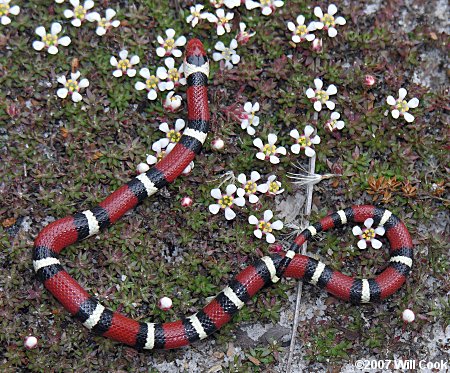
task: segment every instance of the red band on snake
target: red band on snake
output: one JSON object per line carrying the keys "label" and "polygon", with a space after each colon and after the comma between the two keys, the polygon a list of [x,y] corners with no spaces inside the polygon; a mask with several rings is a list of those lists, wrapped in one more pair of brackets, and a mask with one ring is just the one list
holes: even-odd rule
{"label": "red band on snake", "polygon": [[[226,324],[238,310],[265,285],[279,281],[282,277],[300,279],[316,285],[339,298],[358,304],[385,299],[401,287],[411,269],[413,255],[411,238],[405,225],[388,210],[371,206],[356,206],[335,212],[305,230],[296,238],[289,251],[263,257],[243,270],[207,305],[200,311],[193,315],[174,322],[162,323],[139,322],[106,308],[95,298],[86,292],[62,267],[58,257],[63,248],[90,236],[111,225],[140,202],[177,178],[200,150],[209,130],[209,115],[206,86],[209,69],[208,60],[202,44],[199,40],[193,39],[187,44],[184,69],[187,79],[188,124],[179,142],[171,152],[149,171],[136,177],[110,195],[96,207],[56,221],[50,224],[41,231],[35,241],[33,263],[37,276],[45,286],[71,314],[95,333],[129,345],[139,350],[148,349],[171,349],[181,347],[208,336]],[[297,254],[301,245],[317,233],[341,226],[351,222],[360,223],[371,217],[375,225],[384,226],[390,245],[391,259],[385,270],[374,279],[355,279],[333,270],[326,265],[310,257]]]}

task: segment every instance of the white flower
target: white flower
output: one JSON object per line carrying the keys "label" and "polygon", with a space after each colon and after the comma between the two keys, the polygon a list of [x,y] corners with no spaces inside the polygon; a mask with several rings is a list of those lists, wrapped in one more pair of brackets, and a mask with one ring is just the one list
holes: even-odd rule
{"label": "white flower", "polygon": [[215,49],[220,52],[213,52],[213,60],[216,61],[225,60],[225,67],[228,69],[232,69],[234,64],[235,66],[240,60],[240,56],[236,53],[236,49],[238,45],[236,39],[232,39],[230,43],[230,47],[225,47],[224,43],[220,41],[215,44]]}
{"label": "white flower", "polygon": [[280,194],[284,192],[284,189],[280,189],[282,185],[281,182],[277,181],[277,176],[275,175],[270,175],[265,185],[265,187],[266,191],[262,193],[266,193],[270,195],[275,195]]}
{"label": "white flower", "polygon": [[78,83],[78,79],[80,76],[80,72],[71,73],[70,79],[66,79],[65,75],[57,78],[57,81],[65,87],[57,90],[57,96],[64,99],[69,94],[74,102],[78,102],[82,100],[82,96],[79,92],[81,88],[85,88],[89,86],[89,82],[88,79],[81,79]]}
{"label": "white flower", "polygon": [[166,152],[164,148],[168,145],[168,141],[164,146],[164,142],[160,140],[152,144],[152,149],[156,154],[156,156],[150,155],[147,154],[146,162],[150,165],[156,164],[158,162],[165,156]]}
{"label": "white flower", "polygon": [[177,143],[180,139],[182,135],[182,130],[184,129],[185,125],[185,121],[182,119],[176,119],[174,128],[170,128],[168,124],[168,123],[165,122],[160,124],[159,129],[160,130],[166,134],[166,138],[161,140],[160,140],[163,144],[167,144],[161,146],[165,147],[170,143]]}
{"label": "white flower", "polygon": [[172,91],[168,93],[163,105],[165,109],[169,112],[173,112],[177,111],[180,107],[182,102],[182,99],[180,95],[175,95],[175,91]]}
{"label": "white flower", "polygon": [[47,48],[49,54],[53,55],[58,53],[58,45],[67,46],[71,43],[71,39],[67,36],[64,36],[60,38],[57,36],[62,30],[61,24],[56,22],[51,25],[50,33],[48,34],[43,26],[37,27],[35,31],[37,35],[41,37],[41,41],[34,41],[32,45],[34,49],[39,51],[43,49],[43,48]]}
{"label": "white flower", "polygon": [[216,11],[216,15],[212,14],[208,14],[207,17],[208,21],[216,24],[216,28],[217,34],[218,35],[220,36],[225,34],[225,32],[228,33],[231,31],[231,26],[230,21],[234,18],[234,14],[230,12],[229,12],[225,14],[225,13],[224,9],[217,9]]}
{"label": "white flower", "polygon": [[331,132],[332,132],[343,129],[345,125],[344,121],[340,120],[337,120],[340,118],[340,114],[337,112],[332,112],[329,120],[325,123],[324,128]]}
{"label": "white flower", "polygon": [[65,0],[55,0],[56,3],[60,4],[64,3]]}
{"label": "white flower", "polygon": [[186,45],[186,39],[183,35],[175,39],[175,29],[168,29],[165,31],[167,38],[165,39],[158,35],[157,40],[160,45],[161,46],[157,48],[156,52],[159,57],[169,56],[172,55],[175,57],[181,57],[182,52],[177,48]]}
{"label": "white flower", "polygon": [[254,230],[254,234],[257,238],[261,239],[263,235],[265,235],[266,241],[271,244],[275,242],[275,236],[271,233],[273,229],[277,230],[281,230],[283,228],[283,224],[281,220],[278,220],[272,223],[269,223],[273,216],[273,212],[270,210],[265,210],[263,216],[264,216],[263,220],[258,220],[254,215],[250,215],[248,219],[249,223],[256,226],[256,229]]}
{"label": "white flower", "polygon": [[158,90],[162,92],[165,88],[165,83],[160,81],[167,79],[167,73],[165,68],[158,67],[155,75],[150,74],[149,68],[144,68],[140,69],[139,73],[142,77],[146,79],[144,83],[139,81],[135,83],[135,89],[140,91],[145,89],[148,91],[147,98],[150,100],[154,100],[157,98],[157,94]]}
{"label": "white flower", "polygon": [[93,8],[95,3],[91,0],[86,0],[83,5],[80,5],[80,1],[78,0],[70,0],[71,5],[73,6],[73,10],[67,9],[64,12],[64,16],[67,18],[74,18],[71,22],[72,25],[76,27],[80,27],[82,22],[86,17],[87,13],[87,11]]}
{"label": "white flower", "polygon": [[175,60],[171,57],[166,58],[164,62],[167,67],[167,69],[164,67],[161,68],[167,76],[167,81],[161,83],[161,90],[172,90],[176,87],[180,85],[186,85],[186,80],[183,76],[183,65],[182,63],[178,69],[175,66]]}
{"label": "white flower", "polygon": [[191,6],[190,9],[191,14],[186,18],[186,22],[191,24],[192,27],[195,27],[198,23],[200,19],[206,19],[207,17],[207,13],[201,13],[201,12],[204,8],[205,7],[201,4],[196,4],[195,6]]}
{"label": "white flower", "polygon": [[403,88],[400,88],[398,93],[399,97],[396,101],[393,96],[387,96],[387,101],[388,105],[395,106],[391,112],[392,117],[396,119],[400,116],[403,116],[406,121],[410,123],[414,121],[414,116],[408,112],[409,109],[418,107],[420,101],[416,98],[413,98],[407,102],[405,98],[407,94],[407,90]]}
{"label": "white flower", "polygon": [[295,144],[291,146],[291,151],[295,154],[299,154],[300,150],[304,150],[306,156],[311,157],[315,156],[315,150],[311,146],[314,144],[320,144],[320,138],[318,135],[310,136],[314,133],[314,129],[311,125],[307,125],[304,130],[304,134],[300,136],[298,130],[296,129],[290,131],[290,136],[296,140]]}
{"label": "white flower", "polygon": [[345,25],[346,21],[343,17],[339,17],[335,18],[334,16],[337,12],[337,7],[333,4],[328,5],[328,13],[324,13],[320,7],[314,7],[314,13],[320,20],[319,22],[315,22],[315,25],[318,30],[325,29],[323,30],[328,30],[329,37],[334,37],[337,35],[337,31],[335,27],[337,25]]}
{"label": "white flower", "polygon": [[306,91],[306,95],[314,104],[314,109],[319,112],[322,110],[322,105],[325,104],[329,110],[334,110],[335,106],[335,103],[329,100],[329,96],[337,94],[337,89],[335,85],[331,84],[326,91],[322,90],[323,86],[323,81],[317,77],[314,82],[316,89],[308,88]]}
{"label": "white flower", "polygon": [[223,2],[226,7],[231,9],[235,7],[239,7],[241,4],[241,0],[223,0]]}
{"label": "white flower", "polygon": [[311,22],[307,27],[304,23],[306,18],[302,15],[299,15],[296,20],[297,22],[297,26],[292,22],[288,22],[287,26],[289,30],[293,33],[292,40],[295,44],[305,41],[303,40],[312,41],[315,39],[315,35],[310,32],[317,30],[314,22]]}
{"label": "white flower", "polygon": [[254,139],[253,143],[260,151],[256,155],[257,158],[261,160],[269,160],[273,164],[278,164],[280,161],[278,155],[283,154],[281,155],[286,155],[286,149],[283,147],[276,147],[275,144],[277,140],[277,136],[274,134],[268,134],[268,144],[263,144],[262,140],[259,138]]}
{"label": "white flower", "polygon": [[220,189],[211,189],[211,196],[217,200],[217,204],[213,204],[209,205],[209,211],[213,214],[217,214],[222,208],[224,211],[226,220],[231,220],[236,217],[236,213],[232,210],[233,204],[241,207],[245,205],[245,200],[243,197],[239,197],[235,198],[234,195],[237,190],[237,186],[231,184],[226,187],[226,194],[222,194]]}
{"label": "white flower", "polygon": [[20,7],[16,5],[12,6],[11,7],[10,2],[11,0],[0,0],[0,23],[3,25],[7,25],[11,23],[11,18],[7,15],[18,15],[20,12]]}
{"label": "white flower", "polygon": [[257,101],[253,106],[251,102],[246,102],[244,106],[244,111],[241,115],[241,127],[242,129],[246,129],[248,134],[250,135],[254,135],[255,133],[255,129],[251,126],[258,126],[259,122],[259,117],[254,114],[258,111],[259,111],[260,107],[259,103]]}
{"label": "white flower", "polygon": [[238,188],[237,192],[238,196],[243,197],[244,195],[248,197],[249,202],[253,204],[259,201],[259,199],[255,193],[258,192],[263,193],[267,192],[266,184],[257,185],[257,181],[261,179],[260,175],[256,170],[251,172],[250,180],[249,181],[244,173],[240,174],[237,179],[242,186],[241,188]]}
{"label": "white flower", "polygon": [[120,77],[124,74],[130,77],[134,77],[136,74],[136,69],[132,68],[132,66],[138,64],[140,61],[139,56],[135,55],[128,59],[128,50],[123,50],[119,52],[119,56],[120,60],[118,61],[115,56],[111,56],[110,60],[110,64],[117,69],[113,71],[113,76]]}
{"label": "white flower", "polygon": [[379,249],[382,245],[381,241],[375,239],[376,235],[383,236],[386,230],[382,227],[378,227],[375,229],[371,228],[374,222],[373,218],[369,218],[364,221],[364,225],[366,229],[364,231],[358,226],[353,227],[352,231],[354,235],[360,238],[357,245],[360,249],[367,249],[367,243],[369,242],[374,249]]}
{"label": "white flower", "polygon": [[251,37],[252,37],[257,33],[253,32],[250,32],[246,31],[246,24],[242,22],[240,22],[239,25],[239,33],[237,34],[235,39],[236,39],[238,43],[242,45],[247,43]]}
{"label": "white flower", "polygon": [[105,17],[101,17],[101,15],[97,12],[91,12],[86,15],[86,19],[90,22],[95,22],[99,23],[96,29],[96,34],[100,36],[105,35],[108,30],[112,28],[116,28],[121,25],[119,20],[111,20],[116,15],[116,11],[108,7],[105,12]]}
{"label": "white flower", "polygon": [[267,16],[271,14],[275,11],[275,9],[283,6],[284,5],[284,1],[276,0],[260,0],[260,2],[255,1],[251,0],[246,0],[245,5],[248,10],[251,10],[257,8],[261,8],[262,10],[262,14]]}

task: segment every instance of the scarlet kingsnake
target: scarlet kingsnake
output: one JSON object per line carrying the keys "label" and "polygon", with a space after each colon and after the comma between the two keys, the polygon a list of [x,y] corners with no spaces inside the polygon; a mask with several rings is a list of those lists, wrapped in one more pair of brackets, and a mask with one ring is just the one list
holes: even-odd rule
{"label": "scarlet kingsnake", "polygon": [[[222,327],[254,295],[267,284],[277,282],[281,277],[303,279],[322,288],[340,298],[357,304],[384,299],[392,294],[404,283],[412,265],[412,243],[408,230],[402,222],[387,210],[371,206],[356,206],[335,212],[305,230],[296,238],[289,251],[265,256],[243,270],[207,305],[200,311],[193,315],[174,322],[160,323],[138,322],[105,308],[99,301],[87,293],[61,266],[58,255],[67,246],[95,234],[114,223],[137,204],[174,180],[200,151],[209,131],[209,115],[206,84],[209,71],[209,63],[202,44],[199,40],[193,39],[187,44],[184,71],[187,78],[188,125],[175,148],[153,168],[135,178],[109,196],[95,208],[55,221],[44,228],[35,240],[34,246],[33,265],[39,279],[73,316],[94,332],[124,343],[138,349],[168,349],[177,348],[206,337]],[[332,269],[313,258],[297,254],[301,245],[317,233],[352,222],[362,222],[371,217],[375,225],[384,226],[390,245],[390,262],[386,269],[374,279],[354,279]]]}

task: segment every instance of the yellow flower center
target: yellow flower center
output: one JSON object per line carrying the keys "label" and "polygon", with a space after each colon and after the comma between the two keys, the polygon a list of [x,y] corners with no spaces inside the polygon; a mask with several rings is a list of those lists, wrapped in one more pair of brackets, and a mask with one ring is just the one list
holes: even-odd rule
{"label": "yellow flower center", "polygon": [[43,42],[48,46],[53,46],[57,45],[58,39],[56,35],[48,34],[46,34],[42,39]]}
{"label": "yellow flower center", "polygon": [[164,48],[167,50],[169,50],[173,49],[175,42],[176,41],[172,38],[168,38],[170,39],[166,39],[164,44]]}
{"label": "yellow flower center", "polygon": [[263,148],[263,152],[266,156],[275,155],[276,153],[276,147],[275,145],[265,144]]}
{"label": "yellow flower center", "polygon": [[146,85],[148,89],[153,89],[157,88],[157,83],[158,85],[159,80],[155,75],[151,75],[146,81]]}
{"label": "yellow flower center", "polygon": [[200,12],[199,12],[195,10],[191,13],[193,17],[200,17]]}
{"label": "yellow flower center", "polygon": [[263,231],[261,232],[268,233],[272,232],[271,224],[270,222],[260,221],[258,225],[258,228]]}
{"label": "yellow flower center", "polygon": [[323,24],[324,22],[325,27],[330,27],[335,25],[335,20],[333,16],[327,13],[325,14],[321,20]]}
{"label": "yellow flower center", "polygon": [[75,80],[70,79],[66,81],[65,87],[70,91],[68,92],[72,92],[79,91],[79,86],[77,81]]}
{"label": "yellow flower center", "polygon": [[247,194],[252,194],[256,193],[257,189],[257,187],[256,183],[250,180],[251,181],[247,181],[247,183],[245,185],[244,189]]}
{"label": "yellow flower center", "polygon": [[329,95],[324,91],[323,90],[319,90],[317,91],[316,92],[316,97],[320,102],[324,104],[329,99]]}
{"label": "yellow flower center", "polygon": [[230,207],[232,205],[233,201],[233,197],[231,196],[225,195],[227,196],[223,196],[218,202],[222,209],[223,208]]}
{"label": "yellow flower center", "polygon": [[168,74],[169,80],[177,82],[180,78],[180,75],[177,69],[176,68],[172,68],[168,70]]}
{"label": "yellow flower center", "polygon": [[83,20],[87,12],[85,8],[81,5],[80,5],[74,8],[74,14],[75,18],[82,20]]}
{"label": "yellow flower center", "polygon": [[269,186],[269,192],[273,193],[277,193],[275,192],[279,191],[280,187],[278,183],[274,181],[272,181]]}
{"label": "yellow flower center", "polygon": [[369,241],[374,238],[375,238],[376,234],[375,235],[375,230],[373,228],[369,228],[369,229],[364,230],[362,234],[362,238]]}
{"label": "yellow flower center", "polygon": [[232,51],[231,49],[226,47],[222,52],[223,53],[221,53],[225,60],[229,60],[231,59]]}
{"label": "yellow flower center", "polygon": [[297,141],[298,144],[303,148],[307,146],[311,146],[312,143],[311,142],[309,138],[308,138],[304,135],[301,135]]}
{"label": "yellow flower center", "polygon": [[228,21],[229,20],[225,17],[221,17],[223,18],[219,18],[220,23],[223,25],[225,25]]}
{"label": "yellow flower center", "polygon": [[181,137],[181,133],[174,130],[170,130],[167,134],[167,138],[173,143],[175,143],[179,141]]}
{"label": "yellow flower center", "polygon": [[10,8],[9,4],[5,4],[1,3],[0,6],[0,16],[3,16],[9,14],[9,10]]}
{"label": "yellow flower center", "polygon": [[298,25],[295,32],[296,34],[297,35],[302,37],[303,36],[307,34],[307,27],[304,25]]}
{"label": "yellow flower center", "polygon": [[164,157],[166,152],[164,151],[166,150],[163,150],[157,154],[157,158],[156,156],[158,162],[162,160]]}
{"label": "yellow flower center", "polygon": [[98,22],[98,26],[101,27],[106,28],[110,26],[110,22],[105,18],[101,18]]}
{"label": "yellow flower center", "polygon": [[262,6],[269,6],[271,5],[271,1],[273,0],[261,0],[260,2]]}
{"label": "yellow flower center", "polygon": [[117,67],[122,70],[125,71],[129,68],[131,67],[131,63],[130,63],[129,59],[123,59],[119,61]]}
{"label": "yellow flower center", "polygon": [[396,106],[397,110],[398,110],[403,113],[409,111],[409,108],[407,102],[405,100],[401,100],[403,101],[398,100]]}

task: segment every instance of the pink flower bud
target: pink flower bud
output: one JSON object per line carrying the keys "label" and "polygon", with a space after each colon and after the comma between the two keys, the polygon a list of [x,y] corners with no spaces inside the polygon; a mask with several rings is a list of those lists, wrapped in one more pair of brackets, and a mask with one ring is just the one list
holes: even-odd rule
{"label": "pink flower bud", "polygon": [[159,300],[158,305],[158,306],[161,310],[166,311],[172,308],[172,300],[169,298],[167,297],[163,297]]}
{"label": "pink flower bud", "polygon": [[184,207],[188,207],[192,206],[193,202],[192,198],[188,196],[186,196],[181,199],[181,206]]}
{"label": "pink flower bud", "polygon": [[213,139],[211,143],[212,148],[216,150],[220,150],[224,148],[224,141],[220,138],[215,138],[217,139]]}
{"label": "pink flower bud", "polygon": [[368,87],[369,87],[373,86],[376,82],[376,80],[374,76],[372,75],[366,75],[364,79],[364,85]]}
{"label": "pink flower bud", "polygon": [[318,53],[322,51],[322,39],[318,38],[317,38],[312,41],[311,48],[314,52],[318,52]]}
{"label": "pink flower bud", "polygon": [[249,40],[251,37],[255,35],[255,32],[249,32],[245,31],[246,27],[246,25],[245,24],[241,22],[239,25],[240,29],[240,31],[236,36],[236,41],[241,45],[246,44]]}
{"label": "pink flower bud", "polygon": [[415,320],[415,316],[414,312],[410,309],[405,309],[402,314],[402,318],[405,323],[410,323],[414,321]]}
{"label": "pink flower bud", "polygon": [[27,336],[24,341],[24,344],[25,348],[29,349],[33,349],[37,346],[37,342],[38,342],[36,337],[34,336]]}
{"label": "pink flower bud", "polygon": [[6,111],[11,118],[15,118],[15,117],[19,116],[20,112],[20,110],[18,106],[14,104],[12,104],[8,106]]}

